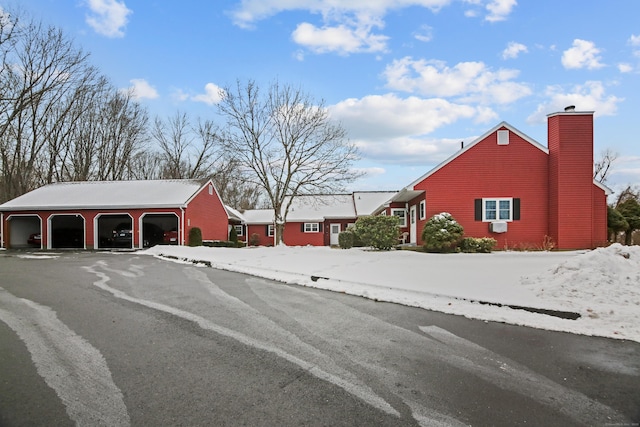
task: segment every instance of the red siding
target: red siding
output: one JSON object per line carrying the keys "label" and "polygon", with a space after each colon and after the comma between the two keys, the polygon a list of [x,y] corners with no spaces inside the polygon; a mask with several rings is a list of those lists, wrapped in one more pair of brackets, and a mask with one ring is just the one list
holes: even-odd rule
{"label": "red siding", "polygon": [[258,246],[273,246],[274,242],[274,236],[267,236],[267,229],[268,225],[262,224],[252,224],[246,226],[247,230],[247,234],[246,238],[247,244],[250,244],[252,235],[257,234],[259,238]]}
{"label": "red siding", "polygon": [[[520,246],[539,247],[547,233],[548,213],[547,175],[548,171],[547,154],[539,148],[510,131],[509,145],[497,145],[497,132],[492,133],[444,166],[414,186],[414,190],[424,190],[426,194],[426,220],[438,213],[449,212],[463,226],[466,236],[475,237],[492,237],[497,240],[499,249]],[[507,233],[490,233],[488,222],[474,221],[474,201],[478,198],[521,198],[521,219],[509,222]],[[422,244],[421,234],[424,221],[419,221],[418,226],[418,244]]]}
{"label": "red siding", "polygon": [[228,240],[228,216],[223,204],[214,188],[211,192],[208,184],[203,186],[200,190],[188,203],[185,213],[185,221],[186,225],[185,234],[187,237],[190,229],[196,227],[201,228],[203,240],[217,240],[224,241]]}
{"label": "red siding", "polygon": [[594,226],[593,173],[593,113],[559,113],[548,118],[548,134],[550,175],[549,180],[549,204],[550,208],[549,227],[550,233],[559,249],[591,248],[595,246]]}
{"label": "red siding", "polygon": [[324,246],[324,226],[323,222],[318,223],[321,228],[320,232],[304,232],[301,227],[305,224],[298,222],[286,222],[285,229],[283,235],[283,242],[289,246],[304,246],[308,245],[317,246]]}
{"label": "red siding", "polygon": [[607,198],[605,191],[597,186],[593,184],[593,247],[606,246],[608,243],[608,238],[607,223],[608,219]]}

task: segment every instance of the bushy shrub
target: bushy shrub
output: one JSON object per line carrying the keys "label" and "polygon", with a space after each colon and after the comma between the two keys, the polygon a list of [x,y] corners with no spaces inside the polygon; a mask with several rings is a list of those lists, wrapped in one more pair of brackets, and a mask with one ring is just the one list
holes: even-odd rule
{"label": "bushy shrub", "polygon": [[252,246],[259,246],[260,244],[260,235],[257,233],[252,233],[250,237],[249,238],[249,245]]}
{"label": "bushy shrub", "polygon": [[369,216],[359,218],[356,223],[355,230],[356,234],[361,242],[363,246],[370,246],[378,250],[389,250],[398,243],[399,231],[399,218],[395,216]]}
{"label": "bushy shrub", "polygon": [[201,229],[197,227],[194,227],[189,230],[189,246],[202,246],[203,242],[202,241],[202,234]]}
{"label": "bushy shrub", "polygon": [[495,247],[497,243],[495,239],[486,237],[480,238],[467,237],[462,240],[460,244],[460,248],[462,252],[471,253],[490,253]]}
{"label": "bushy shrub", "polygon": [[354,245],[354,241],[355,233],[349,230],[350,231],[345,231],[341,232],[338,236],[339,246],[344,249],[349,249],[353,247]]}
{"label": "bushy shrub", "polygon": [[234,243],[235,245],[238,241],[238,237],[237,232],[234,226],[232,226],[229,233],[229,241]]}
{"label": "bushy shrub", "polygon": [[425,224],[422,234],[423,244],[425,251],[430,252],[455,252],[462,238],[464,231],[462,226],[455,220],[451,214],[445,212],[432,216]]}

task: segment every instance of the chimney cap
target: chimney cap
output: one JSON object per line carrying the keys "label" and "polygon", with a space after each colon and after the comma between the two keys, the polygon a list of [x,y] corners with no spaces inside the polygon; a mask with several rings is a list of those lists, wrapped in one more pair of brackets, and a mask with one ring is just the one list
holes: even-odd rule
{"label": "chimney cap", "polygon": [[571,112],[575,111],[575,105],[570,105],[564,108],[565,113],[566,112]]}

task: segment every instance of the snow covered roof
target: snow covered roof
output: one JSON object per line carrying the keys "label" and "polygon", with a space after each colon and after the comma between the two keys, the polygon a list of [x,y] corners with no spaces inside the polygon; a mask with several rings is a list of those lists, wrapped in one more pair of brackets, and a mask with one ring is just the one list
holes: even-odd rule
{"label": "snow covered roof", "polygon": [[274,219],[273,210],[269,209],[254,209],[252,210],[246,210],[241,214],[244,222],[247,224],[274,224]]}
{"label": "snow covered roof", "polygon": [[191,197],[195,195],[202,187],[201,183],[195,180],[140,180],[136,181],[90,181],[57,183],[46,185],[0,205],[0,211],[33,210],[98,209],[106,209],[180,207],[186,206]]}
{"label": "snow covered roof", "polygon": [[352,194],[336,194],[332,195],[301,195],[295,197],[287,216],[287,222],[301,222],[306,221],[321,222],[328,218],[356,218],[356,214]]}
{"label": "snow covered roof", "polygon": [[389,201],[398,191],[372,191],[370,192],[354,192],[353,196],[357,217],[361,216],[372,215],[378,207]]}

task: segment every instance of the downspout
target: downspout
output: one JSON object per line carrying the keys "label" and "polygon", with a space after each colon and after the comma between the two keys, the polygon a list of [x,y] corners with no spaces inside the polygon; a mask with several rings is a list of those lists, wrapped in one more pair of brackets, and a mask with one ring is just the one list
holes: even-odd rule
{"label": "downspout", "polygon": [[180,207],[181,211],[181,228],[180,232],[181,238],[180,237],[181,243],[181,245],[184,246],[185,244],[185,211],[184,207]]}
{"label": "downspout", "polygon": [[4,234],[5,227],[4,218],[4,214],[2,213],[0,213],[0,248],[4,248],[5,247],[4,242]]}

